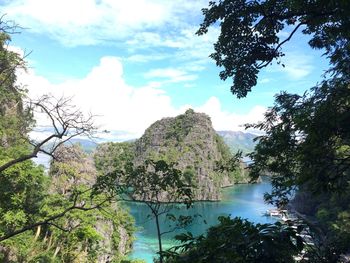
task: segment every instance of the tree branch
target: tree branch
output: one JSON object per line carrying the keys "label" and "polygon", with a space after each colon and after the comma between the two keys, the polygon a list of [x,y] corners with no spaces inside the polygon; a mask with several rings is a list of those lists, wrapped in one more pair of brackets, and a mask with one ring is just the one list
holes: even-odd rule
{"label": "tree branch", "polygon": [[[21,156],[17,158],[15,158],[0,166],[0,173],[12,166],[30,159],[36,157],[39,152],[52,156],[59,146],[71,139],[77,136],[82,135],[90,136],[96,129],[93,124],[93,116],[91,115],[85,117],[81,111],[75,109],[75,106],[70,105],[71,99],[69,98],[61,98],[57,100],[51,96],[46,95],[35,101],[28,100],[28,108],[33,110],[34,112],[36,107],[50,119],[54,132],[43,140],[37,143],[31,143],[34,147],[30,153]],[[54,144],[50,151],[44,148],[45,145],[55,139],[61,140],[59,142]]]}
{"label": "tree branch", "polygon": [[[289,41],[299,28],[301,26],[307,23],[305,22],[300,22],[293,30],[287,38],[278,44],[274,50],[274,53],[276,53],[285,43]],[[257,69],[261,69],[265,67],[271,63],[271,61],[276,57],[273,57],[267,61],[263,62],[256,66]]]}

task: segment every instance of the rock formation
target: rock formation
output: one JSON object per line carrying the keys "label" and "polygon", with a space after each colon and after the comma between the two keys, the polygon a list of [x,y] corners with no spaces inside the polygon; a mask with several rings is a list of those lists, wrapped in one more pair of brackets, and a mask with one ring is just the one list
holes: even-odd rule
{"label": "rock formation", "polygon": [[242,166],[240,165],[233,171],[218,171],[218,164],[229,162],[233,157],[229,149],[218,134],[214,130],[209,116],[203,113],[197,113],[190,109],[185,112],[186,113],[173,118],[164,118],[154,123],[147,129],[142,137],[135,142],[135,151],[134,164],[139,165],[149,158],[157,160],[162,159],[166,161],[175,163],[178,169],[192,173],[196,187],[194,199],[199,200],[220,200],[220,188],[229,186],[235,183],[242,183],[249,182]]}

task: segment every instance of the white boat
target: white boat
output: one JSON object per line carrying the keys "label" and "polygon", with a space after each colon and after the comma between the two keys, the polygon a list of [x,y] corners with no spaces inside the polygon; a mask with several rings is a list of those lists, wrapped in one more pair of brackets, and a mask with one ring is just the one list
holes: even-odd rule
{"label": "white boat", "polygon": [[276,209],[272,209],[274,210],[268,210],[263,214],[266,216],[280,217],[281,215],[280,211]]}

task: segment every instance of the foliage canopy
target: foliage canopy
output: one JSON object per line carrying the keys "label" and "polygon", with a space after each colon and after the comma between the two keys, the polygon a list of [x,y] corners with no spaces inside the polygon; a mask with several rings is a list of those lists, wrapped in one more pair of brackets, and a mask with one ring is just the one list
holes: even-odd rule
{"label": "foliage canopy", "polygon": [[[229,0],[222,0],[218,1],[211,1],[208,8],[203,8],[204,20],[197,32],[200,35],[207,33],[209,26],[219,23],[221,31],[217,41],[214,45],[215,52],[209,56],[223,69],[220,73],[220,78],[224,80],[232,77],[233,83],[230,90],[239,98],[245,97],[257,83],[258,74],[260,70],[275,61],[281,64],[281,59],[284,55],[282,46],[292,38],[296,31],[300,30],[311,37],[309,44],[313,49],[322,49],[332,65],[328,72],[336,74],[350,74],[349,66],[344,60],[349,58],[350,52],[349,40],[350,36],[350,2],[346,0],[331,1],[325,0],[306,1],[302,0],[260,0],[256,1],[240,0],[233,1]],[[289,32],[289,37],[283,38],[280,34],[283,30]]]}
{"label": "foliage canopy", "polygon": [[[193,237],[191,233],[187,233],[177,236],[177,239],[183,242],[184,244],[167,251],[166,258],[166,262],[178,263],[183,262],[193,262],[198,263],[203,262],[218,262],[222,263],[227,262],[264,263],[295,262],[293,256],[297,255],[303,248],[303,243],[301,238],[298,234],[303,228],[295,229],[287,225],[283,225],[279,222],[273,225],[267,224],[254,224],[240,218],[219,217],[219,225],[209,228],[206,236]],[[181,252],[179,255],[177,251]]]}
{"label": "foliage canopy", "polygon": [[[222,80],[233,77],[232,93],[239,98],[245,97],[256,84],[259,71],[273,62],[281,63],[281,59],[284,55],[282,47],[299,31],[310,36],[309,47],[316,49],[321,49],[329,60],[330,66],[322,81],[302,95],[285,92],[276,95],[275,104],[267,111],[263,122],[247,126],[262,130],[265,134],[260,137],[255,151],[250,155],[254,162],[251,168],[254,179],[266,172],[271,176],[273,191],[265,196],[266,200],[282,207],[288,204],[294,198],[294,207],[298,209],[302,206],[311,206],[315,208],[305,210],[307,222],[316,222],[313,226],[315,237],[314,241],[317,248],[309,259],[318,262],[338,262],[341,253],[348,252],[350,212],[349,186],[350,178],[350,132],[349,128],[350,118],[350,2],[343,0],[336,1],[270,0],[253,1],[243,0],[232,1],[231,0],[210,1],[208,8],[203,9],[204,20],[196,34],[205,34],[210,26],[218,24],[221,30],[218,40],[214,46],[215,52],[210,55],[223,70],[219,73]],[[198,246],[192,248],[194,252],[207,242],[210,242],[210,232]],[[290,32],[286,38],[281,37],[281,30]],[[222,221],[217,228],[225,226]],[[229,238],[221,242],[230,242]]]}

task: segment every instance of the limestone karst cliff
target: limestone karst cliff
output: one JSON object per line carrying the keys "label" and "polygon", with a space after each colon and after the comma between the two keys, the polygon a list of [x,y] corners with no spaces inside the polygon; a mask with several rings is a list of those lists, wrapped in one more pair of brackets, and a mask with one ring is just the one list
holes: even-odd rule
{"label": "limestone karst cliff", "polygon": [[154,123],[147,129],[142,137],[135,142],[135,150],[134,165],[141,165],[147,158],[156,159],[162,159],[168,162],[176,163],[179,170],[192,172],[193,177],[193,181],[196,187],[194,198],[197,200],[220,200],[220,188],[237,183],[244,183],[248,182],[248,177],[242,164],[238,164],[236,169],[229,171],[218,170],[220,164],[228,163],[233,157],[228,147],[219,135],[214,130],[209,116],[203,113],[197,113],[190,109],[183,114],[173,118],[164,118]]}
{"label": "limestone karst cliff", "polygon": [[[66,218],[62,219],[66,225],[73,224],[77,225],[70,233],[70,235],[61,234],[59,237],[63,242],[76,242],[75,253],[80,256],[78,262],[91,262],[91,254],[96,253],[95,258],[96,262],[111,262],[117,258],[121,258],[131,251],[134,231],[133,220],[126,210],[122,208],[116,203],[107,204],[99,209],[73,214]],[[79,202],[92,203],[97,202],[90,194],[91,192],[87,190],[92,188],[96,182],[98,175],[93,158],[89,155],[83,152],[79,145],[66,146],[62,145],[55,151],[55,158],[51,163],[49,174],[52,179],[50,187],[50,191],[52,195],[58,194],[69,198],[74,194],[87,192],[87,196],[80,194]],[[88,246],[80,240],[86,238],[87,232],[96,239],[94,242],[89,240]],[[99,196],[101,200],[107,197]]]}

